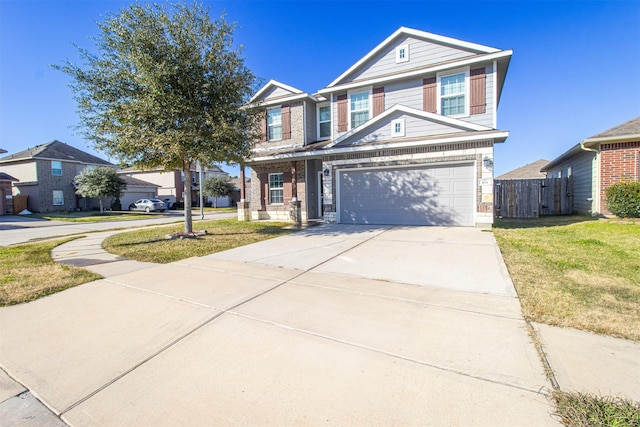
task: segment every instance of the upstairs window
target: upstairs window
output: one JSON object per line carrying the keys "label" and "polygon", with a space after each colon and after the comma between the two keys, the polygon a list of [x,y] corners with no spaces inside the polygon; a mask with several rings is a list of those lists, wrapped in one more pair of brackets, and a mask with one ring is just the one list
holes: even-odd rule
{"label": "upstairs window", "polygon": [[361,92],[349,93],[350,117],[350,129],[353,129],[368,121],[370,116],[370,91],[365,91]]}
{"label": "upstairs window", "polygon": [[276,108],[270,109],[267,112],[267,125],[268,139],[269,141],[278,140],[282,140],[282,115],[281,108],[280,107]]}
{"label": "upstairs window", "polygon": [[396,63],[401,63],[410,61],[409,60],[409,46],[410,45],[406,44],[404,45],[398,46],[395,51]]}
{"label": "upstairs window", "polygon": [[331,107],[328,105],[324,105],[318,107],[318,131],[319,139],[326,139],[331,137]]}
{"label": "upstairs window", "polygon": [[55,176],[62,176],[62,162],[60,161],[51,161],[51,167],[52,175]]}
{"label": "upstairs window", "polygon": [[445,116],[461,116],[468,115],[468,102],[467,89],[468,71],[451,74],[438,76],[439,96],[439,113]]}
{"label": "upstairs window", "polygon": [[269,204],[284,204],[284,186],[283,173],[270,173],[269,176]]}

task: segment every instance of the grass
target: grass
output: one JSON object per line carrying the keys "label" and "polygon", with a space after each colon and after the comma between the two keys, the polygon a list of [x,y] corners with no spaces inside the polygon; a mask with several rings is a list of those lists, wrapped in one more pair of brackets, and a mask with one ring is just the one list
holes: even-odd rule
{"label": "grass", "polygon": [[31,301],[63,290],[81,284],[102,278],[101,276],[84,269],[56,263],[50,258],[50,253],[53,248],[72,239],[68,238],[59,240],[0,247],[0,306],[12,305]]}
{"label": "grass", "polygon": [[640,427],[640,405],[630,400],[611,397],[601,397],[586,393],[568,393],[559,391],[555,391],[552,396],[556,402],[556,415],[560,417],[565,426],[570,427]]}
{"label": "grass", "polygon": [[501,220],[496,223],[493,230],[510,273],[519,295],[524,315],[528,320],[558,326],[575,328],[632,340],[640,340],[640,223],[636,221],[613,221],[593,220],[587,217],[546,217],[539,220]]}
{"label": "grass", "polygon": [[197,239],[170,240],[164,239],[165,235],[183,231],[183,224],[167,227],[146,229],[137,231],[117,234],[106,239],[103,243],[103,248],[107,251],[133,260],[160,263],[168,263],[195,256],[201,256],[226,250],[287,234],[293,231],[283,228],[292,225],[288,223],[241,222],[236,219],[227,220],[199,221],[193,224],[194,231],[206,230],[208,234]]}
{"label": "grass", "polygon": [[37,213],[28,215],[28,217],[48,220],[52,220],[72,222],[96,222],[119,221],[124,221],[138,219],[146,219],[150,218],[149,214],[131,213],[126,212],[118,213],[110,211],[101,213],[96,211],[81,212],[65,212],[43,213]]}

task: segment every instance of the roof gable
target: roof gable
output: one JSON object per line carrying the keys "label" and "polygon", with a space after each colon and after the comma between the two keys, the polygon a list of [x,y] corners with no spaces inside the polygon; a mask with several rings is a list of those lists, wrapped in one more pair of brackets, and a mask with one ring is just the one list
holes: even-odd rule
{"label": "roof gable", "polygon": [[329,144],[327,148],[338,146],[361,145],[386,140],[392,140],[391,131],[392,121],[401,120],[405,131],[403,138],[422,137],[479,131],[488,131],[493,130],[487,127],[440,115],[397,104],[384,112],[356,128],[344,134]]}
{"label": "roof gable", "polygon": [[107,161],[57,140],[56,140],[1,158],[0,162],[5,163],[22,160],[37,159],[45,159],[97,165],[113,166],[113,164]]}
{"label": "roof gable", "polygon": [[[410,70],[416,66],[423,67],[440,62],[490,53],[501,52],[494,48],[409,28],[401,27],[328,85],[327,88],[357,80],[365,79],[389,72],[401,72]],[[395,57],[395,48],[403,45],[408,45],[409,61],[396,64]],[[410,60],[416,56],[421,60]]]}
{"label": "roof gable", "polygon": [[289,97],[295,95],[302,95],[305,93],[298,89],[288,85],[279,82],[275,80],[270,80],[260,89],[253,95],[249,102],[263,101],[267,99],[274,98],[278,98]]}

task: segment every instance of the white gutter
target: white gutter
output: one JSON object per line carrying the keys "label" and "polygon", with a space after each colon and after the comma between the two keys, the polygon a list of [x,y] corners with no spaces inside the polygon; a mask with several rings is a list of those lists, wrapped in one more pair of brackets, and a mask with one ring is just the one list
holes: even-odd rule
{"label": "white gutter", "polygon": [[259,162],[297,158],[316,157],[328,155],[343,154],[358,152],[365,152],[388,149],[413,147],[427,145],[434,145],[440,143],[452,143],[504,138],[506,139],[509,135],[509,131],[498,131],[482,135],[470,135],[451,138],[439,138],[431,140],[426,144],[425,141],[398,142],[354,147],[335,148],[299,153],[286,153],[252,158],[246,162],[249,164]]}

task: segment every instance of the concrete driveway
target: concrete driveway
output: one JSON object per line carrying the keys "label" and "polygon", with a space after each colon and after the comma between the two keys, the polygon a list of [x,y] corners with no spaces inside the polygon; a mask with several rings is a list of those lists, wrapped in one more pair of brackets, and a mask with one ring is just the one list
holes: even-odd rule
{"label": "concrete driveway", "polygon": [[491,233],[469,228],[333,226],[323,226],[218,254],[145,269],[90,283],[28,304],[0,309],[0,363],[3,369],[71,425],[448,425],[475,426],[560,425],[551,417],[552,407],[542,392],[550,387],[520,312],[520,307]]}

